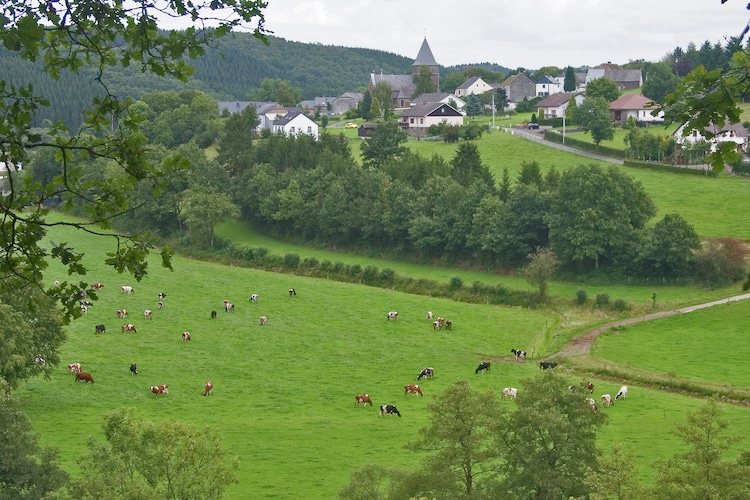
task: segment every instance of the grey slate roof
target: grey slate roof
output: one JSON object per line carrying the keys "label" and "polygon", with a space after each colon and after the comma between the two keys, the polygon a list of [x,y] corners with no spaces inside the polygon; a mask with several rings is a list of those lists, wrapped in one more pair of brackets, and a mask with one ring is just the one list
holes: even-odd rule
{"label": "grey slate roof", "polygon": [[284,108],[288,111],[286,115],[280,117],[273,122],[274,126],[281,126],[285,125],[291,121],[295,118],[304,113],[299,108],[293,107],[288,108]]}
{"label": "grey slate roof", "polygon": [[438,66],[438,64],[435,60],[428,43],[426,37],[425,38],[422,44],[418,54],[412,66]]}
{"label": "grey slate roof", "polygon": [[447,113],[440,113],[444,116],[463,116],[461,113],[450,105],[437,102],[439,103],[427,103],[415,105],[402,113],[401,116],[412,116],[419,117],[430,116],[442,107],[446,108]]}
{"label": "grey slate roof", "polygon": [[428,93],[422,94],[413,100],[412,101],[413,104],[438,103],[444,99],[449,97],[453,94],[444,92],[442,93]]}
{"label": "grey slate roof", "polygon": [[457,87],[457,91],[459,89],[467,89],[472,85],[478,80],[480,79],[480,77],[474,76],[465,81],[465,82]]}

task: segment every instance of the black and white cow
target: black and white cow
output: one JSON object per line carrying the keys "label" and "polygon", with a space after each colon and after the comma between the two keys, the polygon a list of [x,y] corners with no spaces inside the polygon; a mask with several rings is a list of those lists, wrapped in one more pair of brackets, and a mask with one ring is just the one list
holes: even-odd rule
{"label": "black and white cow", "polygon": [[401,415],[398,409],[393,405],[381,405],[380,408],[379,416],[386,414],[392,415],[395,414],[401,417]]}
{"label": "black and white cow", "polygon": [[418,381],[422,378],[433,378],[434,376],[434,369],[431,367],[426,367],[421,370],[416,380]]}
{"label": "black and white cow", "polygon": [[558,364],[559,363],[553,362],[547,362],[543,361],[541,362],[540,363],[540,369],[543,370],[555,368]]}
{"label": "black and white cow", "polygon": [[622,386],[615,397],[615,400],[624,399],[626,399],[628,390],[627,386]]}
{"label": "black and white cow", "polygon": [[138,375],[136,363],[132,363],[130,366],[130,371],[133,376],[137,376]]}
{"label": "black and white cow", "polygon": [[296,296],[296,292],[294,288],[290,288],[289,291],[289,295],[290,297],[294,297]]}
{"label": "black and white cow", "polygon": [[489,362],[483,362],[479,364],[479,365],[475,370],[475,374],[482,373],[483,375],[485,371],[490,371],[491,363]]}
{"label": "black and white cow", "polygon": [[159,292],[158,294],[158,298],[161,300],[165,299],[166,297],[166,293],[162,292]]}
{"label": "black and white cow", "polygon": [[520,360],[526,361],[526,351],[524,351],[516,349],[511,349],[511,352],[515,355],[516,361],[522,361]]}

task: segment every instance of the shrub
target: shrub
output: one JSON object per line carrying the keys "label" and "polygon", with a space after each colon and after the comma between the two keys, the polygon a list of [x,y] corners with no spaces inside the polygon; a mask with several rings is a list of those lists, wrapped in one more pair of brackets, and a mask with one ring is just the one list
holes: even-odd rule
{"label": "shrub", "polygon": [[357,277],[358,276],[362,273],[362,269],[361,265],[357,264],[353,264],[355,265],[348,265],[346,266],[346,270],[347,274],[353,277]]}
{"label": "shrub", "polygon": [[332,267],[332,265],[331,261],[326,259],[327,260],[323,260],[320,265],[321,269],[325,271],[330,271]]}
{"label": "shrub", "polygon": [[587,293],[585,289],[581,289],[576,292],[576,304],[579,305],[584,305],[587,300]]}
{"label": "shrub", "polygon": [[395,278],[395,274],[396,274],[394,270],[389,268],[383,268],[380,273],[380,279],[385,283],[392,284]]}
{"label": "shrub", "polygon": [[734,238],[725,237],[707,241],[700,250],[695,253],[694,260],[697,277],[707,285],[718,286],[735,282],[739,280],[744,276],[745,264],[745,257],[749,253],[743,242]]}
{"label": "shrub", "polygon": [[345,266],[342,262],[338,261],[333,264],[332,271],[335,273],[342,273],[344,270]]}
{"label": "shrub", "polygon": [[319,265],[319,261],[314,257],[310,257],[303,260],[303,267],[310,269],[314,269],[315,268]]}
{"label": "shrub", "polygon": [[623,312],[624,311],[630,310],[630,306],[625,300],[621,299],[616,299],[613,303],[613,309],[617,311]]}
{"label": "shrub", "polygon": [[299,267],[300,259],[299,255],[295,253],[289,253],[284,255],[284,266],[289,269],[295,269]]}
{"label": "shrub", "polygon": [[460,289],[463,285],[463,280],[459,277],[452,277],[449,284],[449,288],[452,292],[453,291]]}
{"label": "shrub", "polygon": [[595,303],[596,307],[601,307],[608,306],[610,302],[610,299],[608,294],[604,293],[600,294],[597,294],[596,298],[595,299]]}
{"label": "shrub", "polygon": [[375,282],[378,274],[378,269],[376,266],[368,265],[364,269],[362,273],[362,280],[366,283],[371,284]]}

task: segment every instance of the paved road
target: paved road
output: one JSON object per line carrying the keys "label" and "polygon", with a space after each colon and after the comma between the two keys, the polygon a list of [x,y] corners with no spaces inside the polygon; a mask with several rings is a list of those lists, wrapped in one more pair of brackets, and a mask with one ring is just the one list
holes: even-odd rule
{"label": "paved road", "polygon": [[560,144],[545,140],[543,136],[543,130],[535,131],[533,132],[523,128],[503,128],[503,132],[511,133],[532,141],[537,142],[546,146],[555,148],[582,156],[588,157],[603,161],[623,165],[623,160],[613,158],[584,151]]}

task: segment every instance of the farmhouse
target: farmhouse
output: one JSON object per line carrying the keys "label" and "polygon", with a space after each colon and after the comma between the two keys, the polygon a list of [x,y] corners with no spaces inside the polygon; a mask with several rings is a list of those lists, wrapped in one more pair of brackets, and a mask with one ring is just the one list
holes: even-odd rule
{"label": "farmhouse", "polygon": [[626,70],[615,64],[607,63],[588,70],[586,78],[586,85],[597,78],[606,78],[616,83],[620,91],[638,88],[642,87],[643,83],[642,70]]}
{"label": "farmhouse", "polygon": [[566,110],[571,98],[575,99],[577,104],[581,104],[585,100],[583,93],[579,92],[562,92],[548,96],[537,104],[537,115],[539,119],[561,117],[565,115],[565,110]]}
{"label": "farmhouse", "polygon": [[290,109],[287,113],[274,120],[272,131],[275,133],[282,133],[288,136],[293,136],[308,135],[318,139],[318,126],[316,122],[309,118],[299,109]]}
{"label": "farmhouse", "polygon": [[442,123],[459,126],[463,124],[463,114],[459,111],[448,104],[438,103],[425,103],[427,104],[418,105],[406,110],[401,116],[401,127],[408,132],[417,135],[424,135],[430,126]]}
{"label": "farmhouse", "polygon": [[520,102],[525,98],[529,99],[536,96],[536,84],[524,73],[516,73],[505,80],[498,85],[498,89],[501,88],[505,90],[510,109],[514,109],[516,104]]}
{"label": "farmhouse", "polygon": [[494,88],[479,77],[472,77],[455,89],[456,96],[460,97],[464,97],[475,94],[483,94],[494,89]]}
{"label": "farmhouse", "polygon": [[726,124],[720,127],[712,123],[702,131],[694,129],[684,135],[685,125],[681,125],[674,133],[673,136],[676,142],[681,145],[690,145],[707,140],[706,136],[710,136],[711,150],[715,151],[720,143],[728,142],[732,142],[736,144],[735,148],[737,152],[743,152],[747,150],[748,136],[748,132],[742,124]]}
{"label": "farmhouse", "polygon": [[636,123],[664,123],[664,112],[660,111],[656,117],[652,113],[658,105],[653,102],[653,100],[640,94],[627,94],[612,102],[609,108],[612,113],[613,120],[623,125],[626,125],[628,119],[632,117]]}

